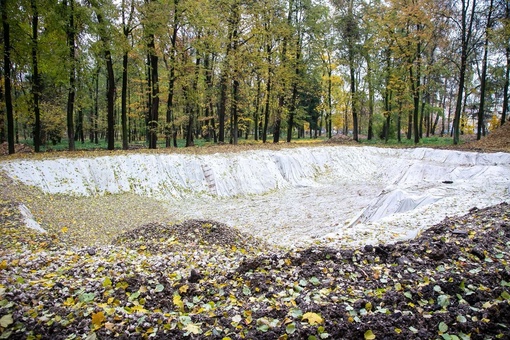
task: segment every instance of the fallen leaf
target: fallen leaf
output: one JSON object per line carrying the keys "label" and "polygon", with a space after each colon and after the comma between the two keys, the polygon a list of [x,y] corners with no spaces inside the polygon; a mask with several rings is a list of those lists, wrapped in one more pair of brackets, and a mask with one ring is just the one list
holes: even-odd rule
{"label": "fallen leaf", "polygon": [[322,324],[324,321],[322,317],[319,314],[311,312],[307,312],[302,316],[302,320],[308,320],[308,323],[311,325]]}
{"label": "fallen leaf", "polygon": [[13,321],[12,314],[8,314],[3,316],[0,319],[0,326],[4,328],[6,328],[13,323]]}
{"label": "fallen leaf", "polygon": [[101,310],[100,312],[94,313],[92,313],[92,324],[93,324],[95,328],[100,328],[102,324],[106,319],[104,314]]}

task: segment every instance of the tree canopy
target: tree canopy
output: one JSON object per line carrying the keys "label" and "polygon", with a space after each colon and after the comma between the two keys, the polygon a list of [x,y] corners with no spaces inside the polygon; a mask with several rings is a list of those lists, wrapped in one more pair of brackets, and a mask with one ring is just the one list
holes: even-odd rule
{"label": "tree canopy", "polygon": [[67,139],[70,151],[75,149],[75,141],[106,141],[111,150],[119,140],[125,150],[134,142],[146,143],[147,147],[174,146],[179,135],[190,147],[196,138],[204,138],[213,142],[237,144],[240,138],[250,138],[266,142],[342,134],[351,135],[354,140],[380,138],[408,138],[419,144],[422,137],[436,134],[453,136],[454,143],[459,143],[460,134],[477,131],[479,137],[507,120],[510,59],[509,3],[501,0],[424,1],[410,0],[267,0],[259,1],[237,0],[87,0],[2,0],[1,50],[5,59],[0,68],[0,142],[8,141],[10,145],[21,140],[32,140],[36,151],[43,145]]}

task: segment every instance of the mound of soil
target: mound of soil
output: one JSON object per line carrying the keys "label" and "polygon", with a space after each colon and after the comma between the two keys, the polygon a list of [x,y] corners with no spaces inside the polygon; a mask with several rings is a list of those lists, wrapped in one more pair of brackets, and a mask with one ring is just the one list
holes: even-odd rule
{"label": "mound of soil", "polygon": [[475,151],[495,151],[510,152],[510,122],[507,123],[488,134],[487,136],[483,137],[478,141],[473,141],[460,146],[463,149],[469,149]]}
{"label": "mound of soil", "polygon": [[179,247],[187,247],[199,245],[206,246],[219,246],[229,248],[233,247],[247,249],[253,249],[267,247],[262,241],[229,226],[225,224],[213,221],[201,220],[188,220],[178,224],[151,223],[124,233],[115,238],[113,242],[114,245],[134,248],[138,248],[142,246],[152,252],[165,252],[178,250]]}
{"label": "mound of soil", "polygon": [[[34,152],[32,148],[28,145],[24,144],[15,144],[15,153],[32,153]],[[0,144],[0,156],[3,155],[7,155],[9,154],[8,149],[8,143],[6,142]]]}
{"label": "mound of soil", "polygon": [[79,338],[98,339],[180,338],[249,339],[329,338],[334,339],[471,339],[510,338],[510,206],[505,203],[485,209],[473,209],[465,216],[448,218],[413,240],[390,245],[368,245],[360,249],[311,248],[296,250],[267,248],[262,252],[254,249],[261,243],[253,243],[233,229],[212,221],[189,221],[176,225],[147,225],[124,234],[115,240],[115,245],[93,248],[45,247],[33,249],[41,240],[19,241],[16,250],[3,248],[0,268],[0,337],[16,339],[34,338],[51,339]]}

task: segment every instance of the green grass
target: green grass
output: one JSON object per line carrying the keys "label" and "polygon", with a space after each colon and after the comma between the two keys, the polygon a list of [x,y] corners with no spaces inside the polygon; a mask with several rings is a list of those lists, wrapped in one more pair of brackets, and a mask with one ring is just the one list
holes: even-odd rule
{"label": "green grass", "polygon": [[379,139],[368,140],[364,139],[360,140],[363,145],[386,146],[399,146],[403,147],[426,146],[446,146],[453,145],[453,138],[448,137],[431,136],[433,137],[426,137],[422,138],[418,144],[415,144],[413,139],[402,138],[400,143],[397,139],[389,139],[387,142],[383,140]]}
{"label": "green grass", "polygon": [[[79,141],[75,142],[75,150],[107,150],[107,142],[104,140],[100,140],[98,144],[87,140],[83,143]],[[68,139],[62,139],[62,141],[54,145],[50,142],[45,145],[41,146],[41,152],[64,151],[68,151]],[[141,141],[136,141],[129,143],[129,147],[135,147],[148,148],[148,143]],[[194,139],[195,146],[203,146],[215,144],[211,142],[208,142],[204,139]],[[180,148],[185,147],[185,139],[177,139],[177,147]],[[157,143],[158,148],[166,148],[165,140],[161,139]],[[115,141],[115,149],[118,150],[122,149],[122,141]],[[20,142],[34,147],[33,141],[31,140],[20,141]]]}
{"label": "green grass", "polygon": [[[417,146],[428,147],[448,146],[453,144],[453,139],[449,137],[432,136],[421,139],[416,146],[413,139],[402,138],[401,142],[395,139],[391,139],[387,141],[377,139],[368,140],[365,138],[360,138],[360,144],[363,145],[401,147],[412,147]],[[77,141],[75,145],[76,150],[107,150],[107,142],[101,139],[98,144],[86,140],[84,143]],[[68,147],[67,139],[62,139],[62,142],[55,145],[48,143],[40,147],[42,152],[67,151]],[[311,143],[315,144],[327,141],[326,137],[322,136],[317,138],[311,138],[293,139],[291,143],[306,144]],[[204,139],[194,139],[195,147],[201,147],[215,145],[213,141],[208,141]],[[262,144],[262,142],[251,139],[247,139],[241,138],[237,141],[239,145],[255,145]],[[147,148],[149,144],[144,141],[136,141],[129,144],[131,148]],[[185,148],[185,139],[177,139],[177,148]],[[163,149],[166,147],[164,139],[158,139],[158,149]],[[120,140],[115,142],[115,150],[122,150],[122,144]],[[33,147],[33,140],[20,141]],[[267,144],[272,144],[272,136],[268,136]],[[286,138],[280,138],[283,144]],[[230,142],[227,139],[226,143]]]}

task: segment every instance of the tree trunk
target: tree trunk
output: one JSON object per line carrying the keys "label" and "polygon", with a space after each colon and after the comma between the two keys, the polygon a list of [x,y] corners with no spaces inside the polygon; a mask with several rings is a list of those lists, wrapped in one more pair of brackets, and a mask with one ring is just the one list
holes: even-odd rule
{"label": "tree trunk", "polygon": [[353,123],[353,139],[358,142],[358,119],[356,93],[355,75],[354,62],[354,57],[351,51],[350,62],[349,60],[350,65],[349,70],[350,68],[350,86],[352,111]]}
{"label": "tree trunk", "polygon": [[[123,55],[122,68],[122,82],[121,105],[121,115],[122,137],[122,149],[126,151],[129,147],[128,142],[128,130],[127,107],[127,97],[128,75],[128,54],[126,50]],[[126,31],[123,32],[126,34]]]}
{"label": "tree trunk", "polygon": [[254,140],[257,141],[259,140],[259,116],[260,106],[261,86],[261,78],[259,74],[257,72],[257,92],[255,102],[254,123]]}
{"label": "tree trunk", "polygon": [[486,28],[485,32],[484,49],[482,64],[482,71],[480,89],[480,100],[478,113],[477,136],[477,140],[480,140],[485,131],[484,128],[485,124],[484,120],[485,112],[485,101],[487,70],[488,57],[489,31],[491,29],[492,21],[493,4],[493,0],[491,0],[489,6],[489,11],[488,15]]}
{"label": "tree trunk", "polygon": [[149,119],[149,149],[157,149],[157,143],[159,103],[159,87],[158,64],[158,57],[155,50],[155,39],[154,34],[149,34],[149,40],[148,45],[150,65],[151,81],[151,97],[152,99],[150,108]]}
{"label": "tree trunk", "polygon": [[369,99],[368,97],[369,103],[369,110],[367,139],[372,141],[373,137],[373,126],[374,104],[374,86],[372,77],[372,70],[371,59],[369,55],[367,54],[366,58],[367,62],[367,77],[368,81]]}
{"label": "tree trunk", "polygon": [[11,50],[10,39],[10,27],[7,14],[7,0],[0,0],[1,4],[3,33],[4,55],[4,64],[5,100],[7,120],[7,129],[8,151],[9,154],[14,154],[15,150],[14,129],[14,119],[12,102],[11,69],[11,63],[10,54]]}
{"label": "tree trunk", "polygon": [[[0,143],[4,143],[6,140],[6,136],[5,115],[5,111],[3,106],[1,106],[0,109]],[[5,99],[4,97],[3,84],[0,83],[0,103],[4,103]],[[4,70],[0,68],[0,79],[4,79],[3,71]],[[4,37],[0,38],[3,39],[3,38]]]}
{"label": "tree trunk", "polygon": [[176,133],[175,121],[174,112],[174,105],[173,101],[174,97],[174,91],[176,79],[175,74],[176,51],[177,41],[177,37],[179,26],[178,24],[179,20],[178,8],[179,0],[174,0],[174,10],[171,41],[170,64],[167,68],[169,69],[169,87],[167,101],[166,119],[165,134],[165,144],[167,148],[172,146],[172,138],[173,140],[173,146],[177,148]]}
{"label": "tree trunk", "polygon": [[412,94],[413,98],[413,123],[414,143],[418,144],[420,140],[420,135],[419,131],[420,121],[419,117],[420,107],[420,102],[421,70],[421,43],[417,44],[416,68],[416,72],[413,72],[413,66],[409,67]]}
{"label": "tree trunk", "polygon": [[[236,64],[233,71],[232,94],[231,113],[232,121],[232,125],[231,127],[232,131],[231,135],[233,144],[236,145],[238,144],[239,131],[239,111],[240,93],[239,89],[240,85],[239,78],[239,71]],[[238,6],[236,2],[232,11],[232,35],[231,40],[233,54],[235,57],[238,49],[239,41],[239,35],[238,28],[240,19],[240,15]]]}
{"label": "tree trunk", "polygon": [[114,103],[115,89],[115,80],[114,76],[113,63],[110,51],[107,49],[104,53],[106,62],[107,74],[107,146],[108,150],[114,150],[115,136],[115,120],[114,109],[115,101]]}
{"label": "tree trunk", "polygon": [[[503,93],[504,97],[503,102],[503,107],[501,119],[501,125],[505,124],[507,113],[508,115],[509,107],[509,99],[510,77],[510,46],[507,46],[505,50],[506,61],[505,78],[504,89]],[[507,1],[507,7],[510,8],[510,5]],[[508,8],[507,11],[509,11]]]}
{"label": "tree trunk", "polygon": [[[121,118],[122,140],[122,149],[126,151],[129,147],[128,116],[127,110],[128,84],[128,50],[126,49],[123,54],[122,65],[122,79],[121,102]],[[131,5],[130,14],[127,23],[125,16],[125,0],[122,0],[122,28],[124,37],[127,42],[132,29],[130,27],[133,16],[134,10],[134,1],[131,1]]]}
{"label": "tree trunk", "polygon": [[100,65],[98,65],[97,68],[95,76],[95,95],[94,112],[93,133],[94,142],[95,144],[99,144],[98,132],[99,110],[99,83]]}
{"label": "tree trunk", "polygon": [[296,47],[295,70],[295,77],[293,80],[292,92],[292,96],[289,109],[289,113],[287,133],[287,142],[291,142],[294,125],[294,119],[296,112],[296,105],[298,94],[298,80],[300,76],[300,72],[301,46],[301,38],[299,33],[298,39],[296,43]]}
{"label": "tree trunk", "polygon": [[[111,53],[109,47],[109,39],[107,35],[108,34],[105,29],[101,27],[100,32],[100,39],[103,45],[104,55],[106,63],[107,79],[107,146],[108,150],[114,150],[115,134],[115,101],[114,103],[115,95],[115,82],[113,64]],[[98,11],[96,14],[99,26],[105,25],[104,20],[102,14]],[[99,8],[96,3],[97,11]],[[98,120],[96,116],[96,125]]]}
{"label": "tree trunk", "polygon": [[263,143],[266,143],[267,139],[267,134],[269,119],[270,108],[271,86],[271,82],[272,78],[271,73],[271,68],[269,68],[268,73],[268,77],[266,85],[266,94],[265,103],[264,118],[264,122],[262,134],[262,139]]}
{"label": "tree trunk", "polygon": [[39,20],[36,0],[31,0],[32,14],[32,37],[31,35],[32,47],[31,51],[32,57],[32,92],[34,111],[35,118],[34,131],[34,148],[35,152],[40,152],[41,140],[41,125],[40,114],[39,99],[41,87],[40,86],[40,77],[38,67],[38,20]]}
{"label": "tree trunk", "polygon": [[75,39],[76,31],[75,33],[74,12],[74,0],[69,0],[69,20],[67,28],[67,40],[69,48],[69,54],[71,65],[69,73],[69,85],[67,105],[67,124],[68,144],[68,148],[70,152],[75,150],[74,112],[74,108],[76,89],[76,66]]}
{"label": "tree trunk", "polygon": [[462,0],[461,37],[461,59],[459,77],[459,81],[456,106],[454,115],[453,128],[453,142],[456,146],[460,141],[460,124],[462,108],[465,80],[468,58],[468,54],[469,44],[471,39],[472,29],[475,14],[476,0],[473,0],[471,15],[468,22],[467,13],[468,9],[466,6],[469,2]]}

